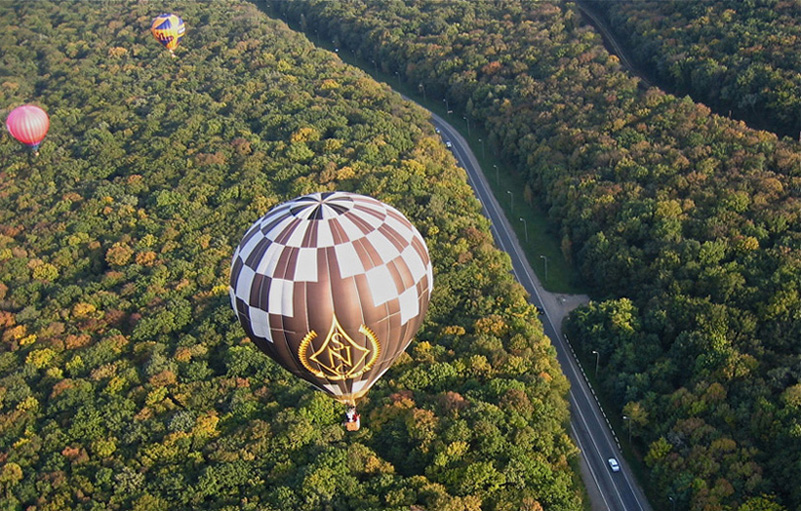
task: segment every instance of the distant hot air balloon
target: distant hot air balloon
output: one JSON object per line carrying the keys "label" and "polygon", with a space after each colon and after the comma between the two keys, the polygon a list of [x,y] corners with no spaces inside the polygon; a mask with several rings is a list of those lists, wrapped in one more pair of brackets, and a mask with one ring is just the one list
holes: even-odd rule
{"label": "distant hot air balloon", "polygon": [[6,119],[6,126],[11,135],[17,140],[22,143],[32,147],[37,155],[39,146],[45,137],[49,128],[49,115],[41,108],[34,105],[23,105],[13,109]]}
{"label": "distant hot air balloon", "polygon": [[178,15],[166,13],[160,15],[153,20],[151,27],[151,31],[154,37],[164,46],[169,50],[172,56],[174,56],[174,51],[178,46],[185,32],[185,25],[182,19]]}
{"label": "distant hot air balloon", "polygon": [[291,372],[341,402],[353,406],[383,374],[406,348],[421,325],[428,307],[433,283],[432,267],[425,242],[414,226],[396,209],[373,198],[346,192],[326,192],[303,196],[276,206],[252,226],[241,241],[233,257],[229,290],[233,307],[246,333],[261,350]]}

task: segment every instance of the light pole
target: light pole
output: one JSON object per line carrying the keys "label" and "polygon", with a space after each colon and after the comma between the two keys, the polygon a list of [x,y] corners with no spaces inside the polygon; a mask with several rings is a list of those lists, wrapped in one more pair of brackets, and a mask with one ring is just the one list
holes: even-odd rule
{"label": "light pole", "polygon": [[482,159],[484,159],[485,158],[484,143],[482,138],[479,138],[479,142],[481,143],[482,151]]}
{"label": "light pole", "polygon": [[631,420],[629,416],[623,415],[623,420],[628,422],[628,439],[630,445],[631,443]]}
{"label": "light pole", "polygon": [[541,257],[544,261],[544,268],[545,280],[547,283],[548,277],[548,260],[546,256],[542,255],[540,255],[540,259]]}
{"label": "light pole", "polygon": [[450,112],[449,107],[449,105],[446,97],[445,99],[444,97],[443,102],[445,103],[446,107],[446,111]]}
{"label": "light pole", "polygon": [[493,165],[494,169],[495,167],[496,175],[496,184],[499,185],[499,176],[498,167],[497,165]]}
{"label": "light pole", "polygon": [[468,130],[468,137],[470,137],[470,124],[469,119],[465,116],[463,116],[463,119],[466,121]]}
{"label": "light pole", "polygon": [[596,355],[595,374],[596,378],[597,376],[598,369],[599,363],[599,352],[595,350],[593,350],[592,353]]}
{"label": "light pole", "polygon": [[675,511],[675,499],[674,501],[673,497],[668,497],[669,501],[672,503],[672,507],[673,511]]}
{"label": "light pole", "polygon": [[397,76],[398,82],[399,87],[401,83],[399,72],[397,71],[396,70],[395,75]]}
{"label": "light pole", "polygon": [[373,59],[371,60],[374,65],[374,71],[377,75],[377,64],[375,59]]}
{"label": "light pole", "polygon": [[510,209],[513,214],[513,194],[511,191],[507,190],[507,194],[511,195],[510,196]]}
{"label": "light pole", "polygon": [[526,242],[527,243],[528,243],[527,224],[526,220],[524,218],[520,217],[520,221],[524,223],[525,238]]}
{"label": "light pole", "polygon": [[422,92],[424,97],[424,101],[427,101],[425,88],[422,82],[420,82],[418,87],[421,92]]}

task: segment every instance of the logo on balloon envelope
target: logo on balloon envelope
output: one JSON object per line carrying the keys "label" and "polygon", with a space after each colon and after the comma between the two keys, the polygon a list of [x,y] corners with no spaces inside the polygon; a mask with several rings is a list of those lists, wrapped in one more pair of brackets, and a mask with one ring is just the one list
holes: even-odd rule
{"label": "logo on balloon envelope", "polygon": [[332,319],[332,324],[327,336],[321,345],[316,349],[313,342],[317,337],[317,333],[313,330],[306,335],[301,342],[298,349],[298,355],[303,366],[315,376],[332,381],[336,381],[356,378],[370,370],[377,360],[380,353],[380,344],[374,333],[364,325],[360,325],[359,332],[364,335],[369,344],[369,349],[358,343],[345,332],[334,315]]}
{"label": "logo on balloon envelope", "polygon": [[261,350],[283,367],[339,401],[352,404],[363,396],[407,346],[422,323],[428,307],[433,283],[433,269],[424,239],[407,218],[391,206],[371,197],[345,192],[325,192],[302,196],[275,206],[248,229],[234,253],[229,290],[232,306],[245,331]]}

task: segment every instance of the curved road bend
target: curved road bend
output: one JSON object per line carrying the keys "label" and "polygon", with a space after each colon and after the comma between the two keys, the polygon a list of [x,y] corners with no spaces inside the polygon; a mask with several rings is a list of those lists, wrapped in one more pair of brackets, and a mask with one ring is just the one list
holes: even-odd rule
{"label": "curved road bend", "polygon": [[623,48],[609,29],[605,21],[596,12],[586,5],[577,0],[576,5],[580,11],[593,27],[599,32],[607,46],[607,50],[612,54],[618,57],[623,66],[631,73],[640,78],[641,82],[640,86],[647,89],[653,86],[649,79],[631,62]]}
{"label": "curved road bend", "polygon": [[[443,138],[452,142],[452,151],[460,164],[467,172],[470,183],[483,206],[485,213],[491,221],[493,233],[499,246],[509,254],[512,260],[515,276],[531,295],[532,302],[544,311],[543,328],[557,350],[557,357],[564,373],[570,381],[569,401],[571,406],[571,430],[573,438],[581,452],[582,477],[591,500],[593,511],[652,511],[642,491],[636,483],[628,465],[622,458],[618,443],[583,374],[568,343],[564,340],[561,331],[561,322],[569,306],[565,304],[565,298],[544,290],[530,266],[508,221],[493,195],[476,159],[463,137],[442,118],[432,113],[432,122],[441,132]],[[611,472],[606,459],[615,457],[621,466],[621,472]]]}

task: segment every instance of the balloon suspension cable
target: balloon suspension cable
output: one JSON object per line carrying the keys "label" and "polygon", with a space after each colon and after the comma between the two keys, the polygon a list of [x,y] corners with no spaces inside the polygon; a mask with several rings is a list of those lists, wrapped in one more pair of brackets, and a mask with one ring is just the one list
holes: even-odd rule
{"label": "balloon suspension cable", "polygon": [[356,406],[356,400],[351,394],[347,397],[339,396],[335,396],[334,399],[338,402],[345,405],[349,408],[355,408]]}

